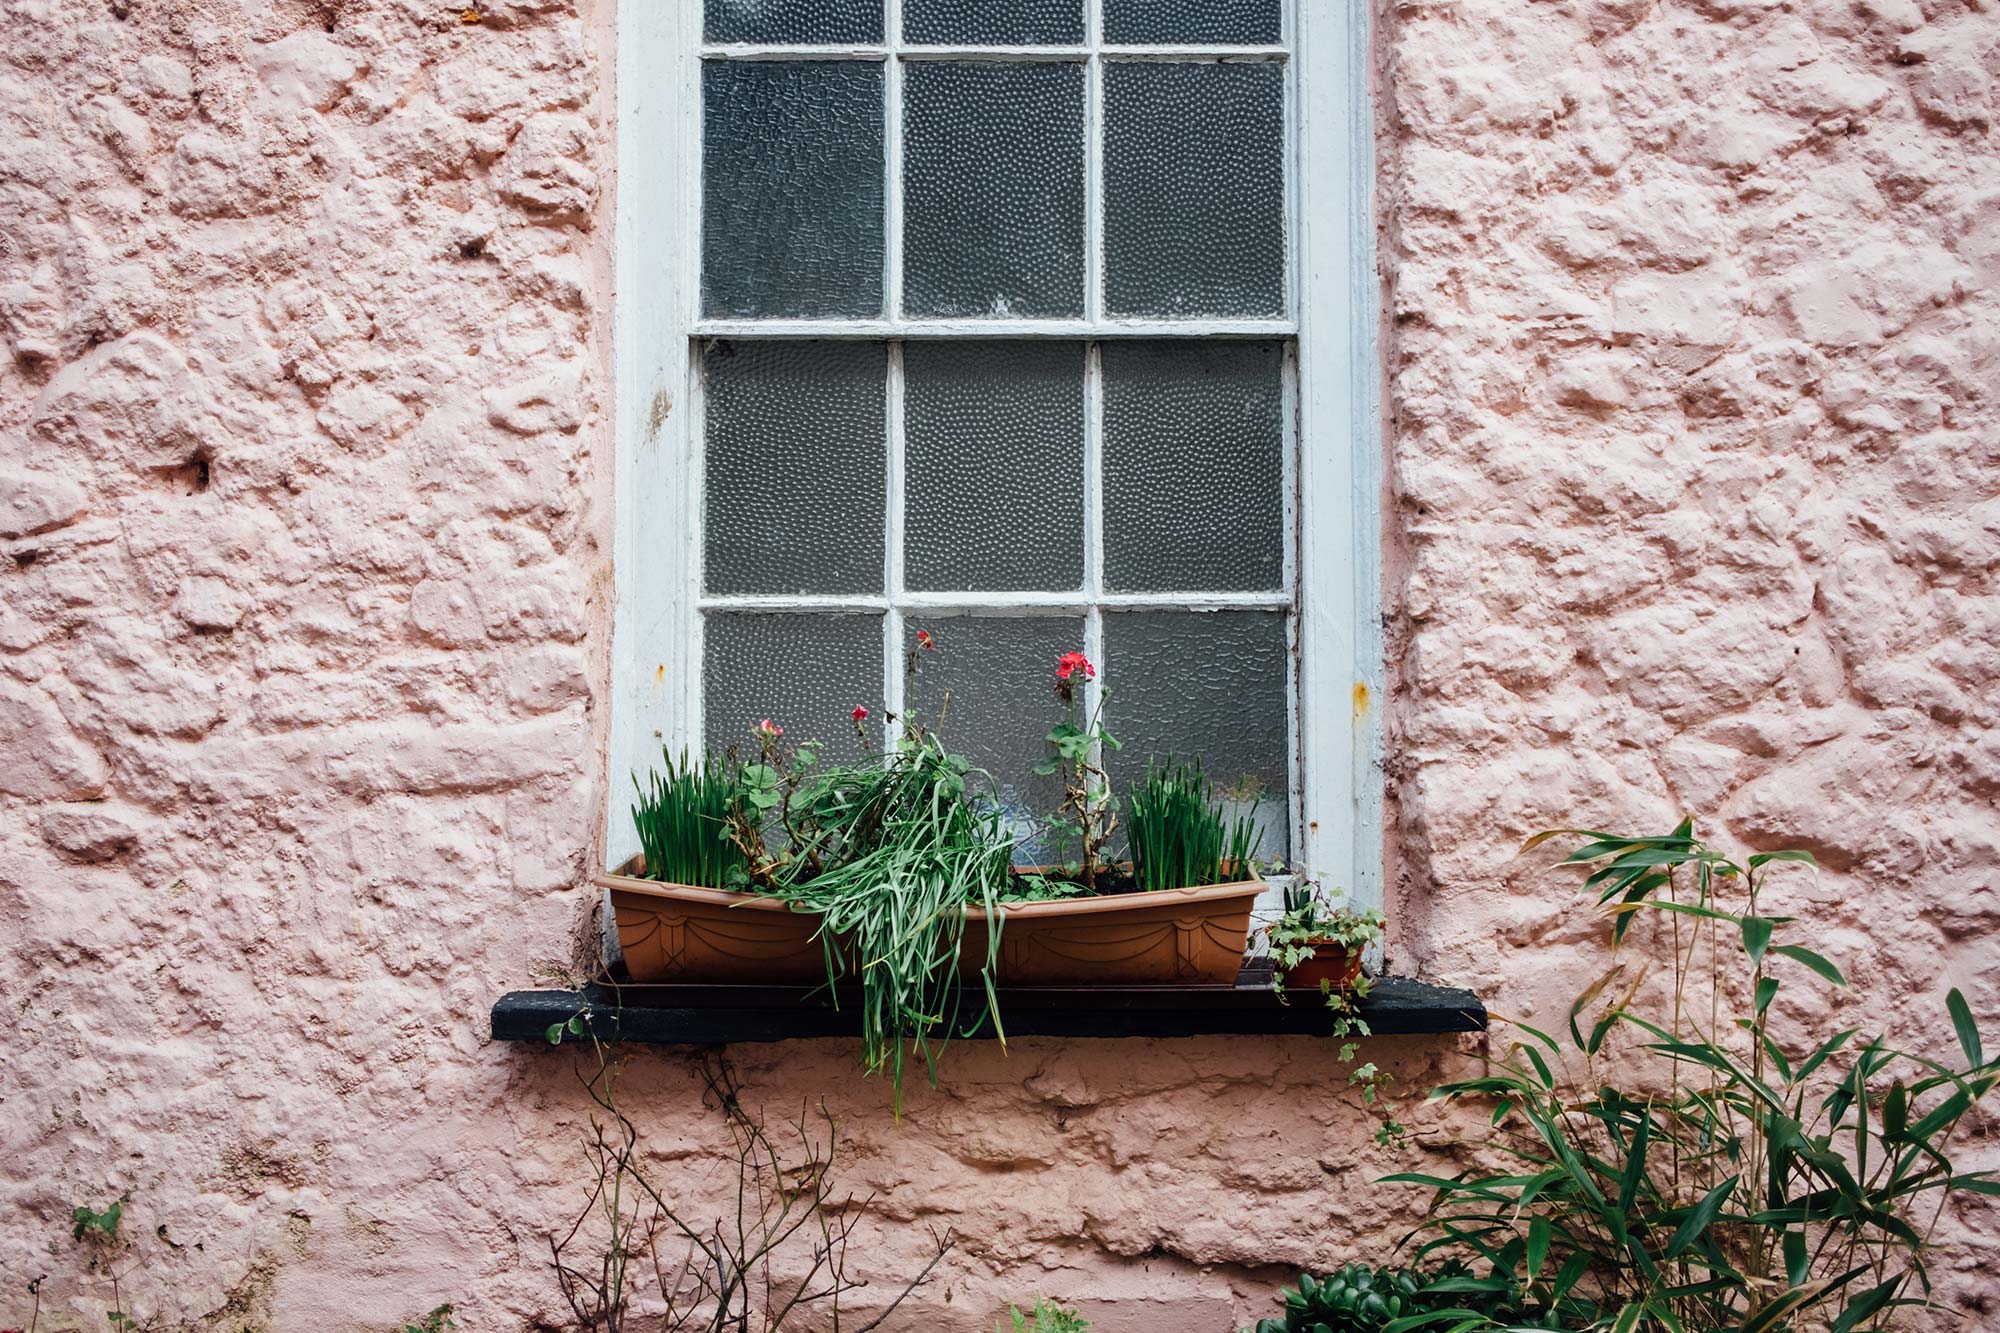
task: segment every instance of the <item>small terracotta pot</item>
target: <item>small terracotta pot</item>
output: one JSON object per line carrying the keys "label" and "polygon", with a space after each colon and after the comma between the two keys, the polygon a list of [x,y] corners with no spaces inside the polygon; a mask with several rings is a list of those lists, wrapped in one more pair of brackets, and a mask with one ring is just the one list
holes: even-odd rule
{"label": "small terracotta pot", "polygon": [[642,879],[643,858],[635,857],[618,871],[597,874],[592,882],[610,891],[621,951],[633,982],[677,982],[813,985],[827,980],[823,944],[815,937],[823,918],[817,913],[795,910],[790,903],[767,896]]}
{"label": "small terracotta pot", "polygon": [[1322,981],[1330,982],[1334,990],[1351,988],[1361,974],[1363,959],[1362,953],[1337,944],[1314,942],[1315,956],[1284,973],[1285,989],[1319,990]]}

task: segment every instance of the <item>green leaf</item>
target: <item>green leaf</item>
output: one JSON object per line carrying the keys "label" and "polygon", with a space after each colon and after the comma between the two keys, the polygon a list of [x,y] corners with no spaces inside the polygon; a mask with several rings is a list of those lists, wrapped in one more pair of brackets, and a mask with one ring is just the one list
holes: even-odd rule
{"label": "green leaf", "polygon": [[1807,1239],[1804,1231],[1788,1230],[1783,1234],[1782,1247],[1786,1265],[1787,1281],[1795,1286],[1802,1283],[1808,1269]]}
{"label": "green leaf", "polygon": [[1817,862],[1811,853],[1801,850],[1783,850],[1774,852],[1755,854],[1748,858],[1748,867],[1754,870],[1766,864],[1776,861],[1797,862],[1816,866]]}
{"label": "green leaf", "polygon": [[1835,985],[1845,987],[1846,983],[1840,971],[1826,959],[1813,951],[1797,945],[1778,945],[1772,947],[1771,952],[1793,959]]}
{"label": "green leaf", "polygon": [[1761,965],[1774,930],[1774,923],[1767,917],[1743,917],[1740,923],[1741,934],[1744,947],[1754,965]]}
{"label": "green leaf", "polygon": [[1646,1305],[1642,1302],[1630,1302],[1620,1309],[1616,1317],[1609,1327],[1609,1333],[1635,1333],[1640,1327],[1640,1321],[1646,1316]]}
{"label": "green leaf", "polygon": [[1761,1017],[1765,1014],[1779,989],[1779,982],[1774,977],[1765,977],[1758,980],[1754,1000],[1755,1013]]}
{"label": "green leaf", "polygon": [[565,1024],[559,1021],[550,1025],[546,1031],[546,1037],[550,1045],[559,1045],[562,1039]]}
{"label": "green leaf", "polygon": [[1889,1305],[1906,1280],[1906,1275],[1900,1275],[1871,1289],[1846,1306],[1833,1323],[1831,1333],[1851,1333],[1862,1321],[1870,1319]]}
{"label": "green leaf", "polygon": [[1740,1333],[1776,1333],[1788,1324],[1790,1316],[1819,1298],[1828,1284],[1824,1281],[1793,1288],[1780,1294],[1753,1310],[1741,1326]]}
{"label": "green leaf", "polygon": [[1955,1028],[1960,1045],[1971,1068],[1978,1069],[1984,1065],[1982,1041],[1968,1005],[1959,989],[1954,988],[1948,992],[1946,1003]]}
{"label": "green leaf", "polygon": [[1712,1225],[1741,1177],[1731,1176],[1707,1193],[1677,1228],[1662,1257],[1668,1260],[1674,1259],[1701,1237],[1708,1227]]}
{"label": "green leaf", "polygon": [[1531,1283],[1537,1280],[1547,1255],[1552,1236],[1552,1225],[1546,1216],[1536,1215],[1531,1219],[1526,1245],[1526,1270],[1528,1279]]}

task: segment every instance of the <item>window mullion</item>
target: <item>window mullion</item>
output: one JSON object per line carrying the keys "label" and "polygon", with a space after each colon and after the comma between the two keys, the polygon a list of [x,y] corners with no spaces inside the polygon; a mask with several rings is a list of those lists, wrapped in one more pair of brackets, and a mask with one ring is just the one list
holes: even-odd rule
{"label": "window mullion", "polygon": [[[908,704],[904,696],[905,675],[902,666],[905,638],[903,607],[905,591],[904,549],[905,483],[904,345],[894,341],[887,343],[886,455],[885,568],[883,635],[883,694],[885,714],[901,716]],[[882,720],[885,745],[893,743],[894,733],[887,715]]]}
{"label": "window mullion", "polygon": [[[892,717],[901,717],[908,705],[902,663],[905,633],[902,600],[905,589],[904,552],[905,492],[904,370],[902,342],[887,343],[885,562],[885,613],[883,619],[883,741],[885,749],[895,741]],[[883,14],[886,61],[884,71],[884,202],[885,315],[892,323],[903,318],[903,238],[904,234],[903,133],[902,0],[884,0]]]}
{"label": "window mullion", "polygon": [[1086,39],[1084,133],[1086,237],[1084,263],[1085,317],[1093,326],[1103,320],[1102,278],[1103,118],[1103,72],[1100,52],[1101,34],[1100,0],[1085,0]]}
{"label": "window mullion", "polygon": [[893,322],[902,318],[903,231],[904,227],[903,166],[902,63],[900,58],[901,38],[901,0],[884,0],[884,31],[887,53],[884,70],[884,258],[885,266],[884,282],[885,316]]}
{"label": "window mullion", "polygon": [[[1104,660],[1103,638],[1104,554],[1102,484],[1102,374],[1101,345],[1093,341],[1086,348],[1084,412],[1084,496],[1085,588],[1086,600],[1084,654],[1101,668]],[[1086,681],[1086,715],[1094,717],[1101,698],[1102,681],[1092,677]],[[1101,753],[1095,759],[1102,764]]]}

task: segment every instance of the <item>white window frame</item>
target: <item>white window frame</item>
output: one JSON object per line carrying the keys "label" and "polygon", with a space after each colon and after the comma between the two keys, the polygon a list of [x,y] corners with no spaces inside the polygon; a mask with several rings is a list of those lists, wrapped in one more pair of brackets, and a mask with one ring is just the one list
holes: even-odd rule
{"label": "white window frame", "polygon": [[[1379,612],[1379,289],[1374,256],[1372,79],[1368,7],[1355,0],[1292,0],[1287,47],[1146,48],[1154,57],[1281,56],[1287,72],[1288,303],[1296,318],[1210,321],[921,319],[845,320],[709,320],[698,316],[701,58],[750,50],[701,43],[701,5],[690,0],[618,0],[614,343],[616,538],[605,858],[614,867],[638,849],[628,815],[631,773],[658,766],[661,746],[699,748],[701,508],[704,447],[690,338],[811,335],[898,340],[920,336],[1051,337],[1088,342],[1102,334],[1296,338],[1295,486],[1289,494],[1291,594],[1203,594],[1206,606],[1294,607],[1293,854],[1327,883],[1347,887],[1359,904],[1381,903],[1380,707],[1383,659]],[[900,57],[1086,59],[1086,125],[1102,119],[1101,54],[1131,59],[1134,49],[1099,44],[1096,3],[1086,0],[1087,34],[1082,47],[915,49],[899,43],[899,0],[885,0],[885,42],[879,46],[756,48],[755,57],[871,55],[884,59],[887,105],[899,107]],[[1087,152],[1086,312],[1101,312],[1099,153]],[[887,181],[885,310],[900,312],[900,179],[892,165]],[[1049,594],[1052,603],[1147,604],[1101,593],[1101,535],[1086,533],[1086,594]],[[892,448],[887,556],[899,588],[899,451]],[[1019,595],[927,595],[923,609],[1022,603]],[[898,613],[919,603],[885,596],[890,645],[901,643]],[[897,163],[901,117],[885,118],[885,157]],[[1091,611],[1085,649],[1101,660],[1101,616]],[[890,708],[902,674],[884,652]],[[890,342],[891,410],[901,357]],[[1086,454],[1101,449],[1101,431],[1087,424]],[[1099,505],[1086,496],[1086,524],[1097,525]]]}

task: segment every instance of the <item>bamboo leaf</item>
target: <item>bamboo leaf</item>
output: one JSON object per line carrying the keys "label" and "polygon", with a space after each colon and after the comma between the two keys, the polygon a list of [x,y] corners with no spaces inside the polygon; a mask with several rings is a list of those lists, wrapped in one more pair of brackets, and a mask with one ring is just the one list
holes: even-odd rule
{"label": "bamboo leaf", "polygon": [[1820,1299],[1832,1284],[1827,1279],[1802,1286],[1795,1287],[1772,1298],[1753,1310],[1741,1326],[1740,1333],[1776,1333],[1788,1323],[1791,1315]]}
{"label": "bamboo leaf", "polygon": [[1797,961],[1833,984],[1844,987],[1846,983],[1841,973],[1832,963],[1813,951],[1797,945],[1775,945],[1770,951]]}
{"label": "bamboo leaf", "polygon": [[1797,862],[1815,866],[1817,862],[1811,853],[1797,849],[1755,854],[1748,858],[1748,866],[1753,870],[1772,862]]}
{"label": "bamboo leaf", "polygon": [[1968,1005],[1959,989],[1953,988],[1948,993],[1946,1002],[1961,1047],[1971,1068],[1978,1069],[1984,1065],[1982,1041]]}
{"label": "bamboo leaf", "polygon": [[1740,923],[1742,943],[1753,964],[1761,966],[1774,929],[1774,923],[1767,917],[1743,917]]}
{"label": "bamboo leaf", "polygon": [[1548,1252],[1552,1237],[1552,1225],[1546,1216],[1536,1215],[1531,1219],[1527,1238],[1525,1260],[1527,1276],[1530,1283],[1537,1281]]}
{"label": "bamboo leaf", "polygon": [[1706,1194],[1677,1228],[1662,1257],[1668,1260],[1675,1259],[1698,1239],[1712,1225],[1739,1181],[1740,1176],[1730,1176]]}

